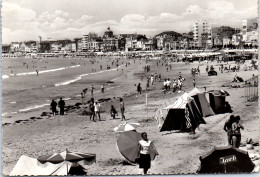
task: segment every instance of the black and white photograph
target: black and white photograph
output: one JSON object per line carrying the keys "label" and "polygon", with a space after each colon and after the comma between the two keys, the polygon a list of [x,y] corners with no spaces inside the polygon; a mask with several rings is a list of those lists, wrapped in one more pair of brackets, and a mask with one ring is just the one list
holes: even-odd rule
{"label": "black and white photograph", "polygon": [[259,146],[258,68],[258,0],[77,0],[1,0],[2,29],[1,54],[1,91],[2,155],[1,160],[2,176],[121,176],[207,174],[259,174],[260,157]]}

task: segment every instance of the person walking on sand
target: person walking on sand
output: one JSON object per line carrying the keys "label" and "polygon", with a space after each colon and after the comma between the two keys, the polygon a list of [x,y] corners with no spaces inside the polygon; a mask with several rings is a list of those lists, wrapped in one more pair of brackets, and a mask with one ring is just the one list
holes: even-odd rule
{"label": "person walking on sand", "polygon": [[50,105],[50,107],[52,111],[53,117],[55,115],[57,111],[56,112],[57,102],[53,100],[52,101]]}
{"label": "person walking on sand", "polygon": [[36,73],[38,77],[38,73],[39,73],[37,69],[36,72]]}
{"label": "person walking on sand", "polygon": [[101,88],[101,92],[104,93],[105,88],[104,90],[104,84],[102,84]]}
{"label": "person walking on sand", "polygon": [[146,175],[151,166],[151,161],[150,150],[153,145],[153,143],[147,138],[147,134],[148,133],[144,132],[141,134],[142,140],[139,141],[139,157],[138,161],[139,165],[139,168],[143,169],[144,176],[145,175]]}
{"label": "person walking on sand", "polygon": [[193,86],[196,87],[196,82],[194,78],[193,81]]}
{"label": "person walking on sand", "polygon": [[126,120],[125,117],[124,113],[125,111],[124,103],[122,98],[120,98],[120,109],[122,117],[122,121],[125,120]]}
{"label": "person walking on sand", "polygon": [[228,145],[232,145],[232,142],[231,139],[232,141],[231,137],[232,139],[231,134],[231,127],[235,119],[235,116],[233,115],[232,114],[226,122],[225,121],[224,127],[224,131],[228,132],[227,133],[228,143]]}
{"label": "person walking on sand", "polygon": [[141,95],[142,89],[141,84],[140,82],[137,86],[137,94]]}
{"label": "person walking on sand", "polygon": [[59,100],[58,105],[60,109],[60,115],[62,115],[63,117],[64,113],[65,102],[66,101],[62,100],[62,98],[60,98],[60,102]]}
{"label": "person walking on sand", "polygon": [[95,111],[94,102],[94,98],[91,98],[89,105],[90,116],[90,120],[91,122],[92,118],[95,123],[95,118],[94,120],[95,116]]}
{"label": "person walking on sand", "polygon": [[[95,112],[94,117],[97,116],[98,116],[100,122],[101,120],[100,113],[101,107],[100,103],[96,101],[94,104],[94,110]],[[93,117],[93,119],[94,119],[94,118]]]}
{"label": "person walking on sand", "polygon": [[93,97],[94,90],[94,86],[92,84],[91,86],[91,96]]}
{"label": "person walking on sand", "polygon": [[239,148],[240,146],[241,138],[241,134],[240,129],[244,130],[244,128],[243,126],[240,122],[240,116],[236,116],[233,123],[232,124],[231,129],[232,145],[234,147]]}

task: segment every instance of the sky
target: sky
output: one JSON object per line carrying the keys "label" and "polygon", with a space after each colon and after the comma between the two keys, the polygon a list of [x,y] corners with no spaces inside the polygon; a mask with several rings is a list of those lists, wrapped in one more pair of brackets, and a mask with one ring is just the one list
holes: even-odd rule
{"label": "sky", "polygon": [[164,31],[174,31],[182,33],[192,31],[192,27],[194,22],[201,19],[210,20],[213,22],[213,26],[220,26],[227,25],[232,27],[241,28],[243,19],[253,18],[258,16],[257,11],[257,0],[166,0],[2,0],[2,7],[1,11],[2,19],[2,43],[7,44],[11,42],[17,42],[31,40],[38,40],[40,35],[44,41],[48,38],[57,39],[73,39],[92,32],[102,35],[109,25],[114,34],[129,33],[133,33],[144,34],[148,36],[152,36]]}

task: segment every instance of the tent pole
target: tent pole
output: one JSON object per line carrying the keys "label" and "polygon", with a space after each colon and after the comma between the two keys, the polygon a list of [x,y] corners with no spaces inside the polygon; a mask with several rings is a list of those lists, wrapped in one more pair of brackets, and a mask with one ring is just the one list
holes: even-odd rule
{"label": "tent pole", "polygon": [[67,174],[68,176],[68,163],[66,162]]}

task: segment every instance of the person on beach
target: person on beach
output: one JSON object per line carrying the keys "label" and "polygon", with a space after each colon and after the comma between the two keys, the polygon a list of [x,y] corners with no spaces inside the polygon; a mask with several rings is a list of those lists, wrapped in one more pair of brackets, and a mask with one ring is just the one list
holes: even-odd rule
{"label": "person on beach", "polygon": [[170,79],[168,77],[167,84],[167,90],[170,91],[170,87],[171,83]]}
{"label": "person on beach", "polygon": [[94,87],[95,86],[91,85],[91,95],[93,98]]}
{"label": "person on beach", "polygon": [[167,79],[165,79],[163,83],[164,91],[165,94],[167,90]]}
{"label": "person on beach", "polygon": [[137,86],[137,94],[141,95],[142,89],[141,84],[140,82]]}
{"label": "person on beach", "polygon": [[60,115],[64,115],[64,112],[65,102],[64,99],[63,101],[61,97],[60,100],[58,103],[58,105],[60,109]]}
{"label": "person on beach", "polygon": [[173,82],[173,92],[175,92],[177,88],[177,82],[174,77]]}
{"label": "person on beach", "polygon": [[232,146],[238,148],[239,148],[241,140],[241,134],[240,129],[244,130],[244,128],[242,124],[240,122],[240,116],[236,116],[233,123],[232,124],[231,128]]}
{"label": "person on beach", "polygon": [[141,136],[143,139],[139,141],[139,157],[138,161],[139,165],[139,168],[143,169],[144,176],[145,175],[146,175],[151,166],[151,162],[150,149],[152,145],[153,147],[153,143],[147,138],[147,133],[145,132],[144,131],[141,135]]}
{"label": "person on beach", "polygon": [[193,86],[196,87],[196,82],[194,78],[193,81]]}
{"label": "person on beach", "polygon": [[104,84],[102,84],[101,88],[101,92],[104,93]]}
{"label": "person on beach", "polygon": [[180,92],[182,88],[182,81],[179,77],[178,82],[178,86]]}
{"label": "person on beach", "polygon": [[232,141],[231,136],[231,127],[235,119],[235,116],[233,115],[232,114],[226,122],[225,121],[224,127],[224,131],[228,132],[227,133],[228,141],[228,145],[232,145],[232,143],[231,139]]}
{"label": "person on beach", "polygon": [[56,114],[57,110],[56,111],[57,103],[57,102],[53,100],[52,101],[50,105],[50,106],[53,116]]}
{"label": "person on beach", "polygon": [[125,120],[126,120],[125,117],[124,113],[125,111],[124,103],[122,98],[120,98],[120,109],[122,117],[122,121]]}
{"label": "person on beach", "polygon": [[38,70],[36,70],[36,73],[38,77]]}
{"label": "person on beach", "polygon": [[95,111],[94,102],[94,98],[91,98],[90,102],[89,103],[90,119],[90,122],[92,119],[95,123],[95,118],[94,120],[95,116]]}
{"label": "person on beach", "polygon": [[110,114],[113,119],[115,119],[115,116],[119,114],[117,112],[113,105],[111,105]]}
{"label": "person on beach", "polygon": [[101,107],[100,103],[96,101],[94,104],[94,110],[95,112],[93,120],[94,119],[96,115],[97,116],[99,117],[99,121],[101,121],[100,113]]}

